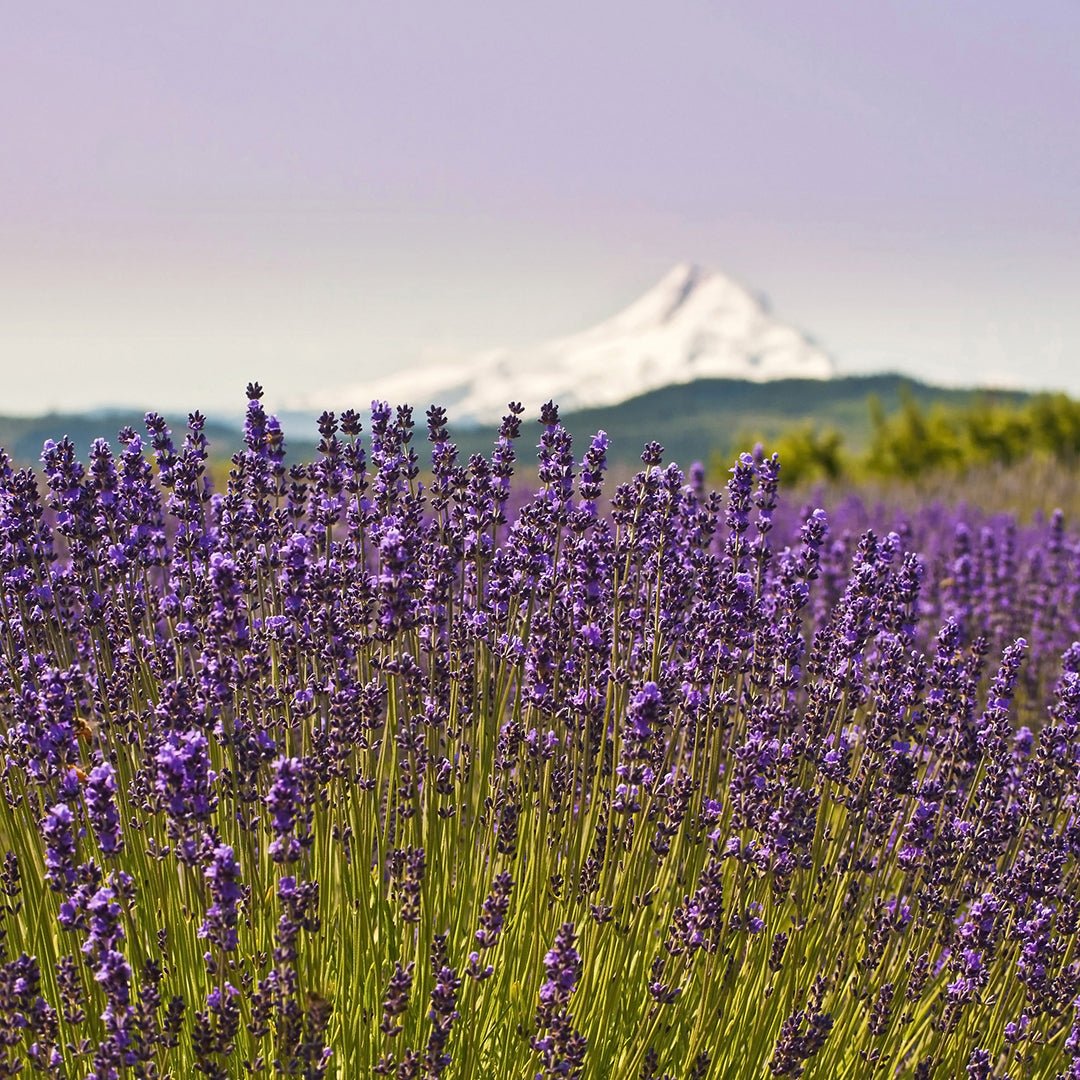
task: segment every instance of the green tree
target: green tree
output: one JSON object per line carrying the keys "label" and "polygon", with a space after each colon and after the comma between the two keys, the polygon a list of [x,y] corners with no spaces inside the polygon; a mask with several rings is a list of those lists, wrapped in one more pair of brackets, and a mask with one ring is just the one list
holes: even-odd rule
{"label": "green tree", "polygon": [[835,428],[819,429],[807,423],[791,428],[773,442],[771,449],[779,454],[785,480],[793,483],[821,480],[836,481],[847,471],[842,435]]}

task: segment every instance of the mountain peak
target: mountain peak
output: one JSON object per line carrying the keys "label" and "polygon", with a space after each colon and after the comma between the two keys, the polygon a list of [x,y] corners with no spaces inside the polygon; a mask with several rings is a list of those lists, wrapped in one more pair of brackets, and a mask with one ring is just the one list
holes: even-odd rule
{"label": "mountain peak", "polygon": [[651,323],[664,324],[670,320],[707,275],[701,267],[690,263],[679,263],[663,276],[659,282],[620,313],[615,318],[625,325],[645,325]]}
{"label": "mountain peak", "polygon": [[356,406],[375,398],[422,407],[433,401],[447,406],[458,423],[496,423],[509,400],[520,400],[530,409],[551,398],[567,410],[618,403],[663,386],[710,378],[742,379],[759,382],[792,377],[827,379],[833,375],[833,360],[803,334],[773,317],[761,300],[728,276],[686,261],[671,268],[652,288],[612,317],[587,330],[524,350],[493,350],[471,358],[403,370],[344,392]]}

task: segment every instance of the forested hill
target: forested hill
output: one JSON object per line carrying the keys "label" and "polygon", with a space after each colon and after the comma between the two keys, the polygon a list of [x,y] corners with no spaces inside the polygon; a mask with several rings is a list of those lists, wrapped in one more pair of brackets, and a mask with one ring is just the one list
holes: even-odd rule
{"label": "forested hill", "polygon": [[[117,449],[117,433],[127,425],[143,436],[144,442],[149,445],[144,424],[144,413],[133,409],[98,411],[90,413],[50,413],[33,417],[0,415],[0,446],[20,465],[35,464],[39,461],[43,444],[48,439],[58,440],[66,435],[74,443],[81,458],[85,459],[95,438],[104,437]],[[210,419],[204,428],[213,456],[230,456],[242,441],[238,426]],[[187,420],[186,414],[167,412],[165,416],[178,446],[182,442]]]}
{"label": "forested hill", "polygon": [[[665,458],[685,464],[747,449],[754,439],[773,439],[799,425],[836,430],[851,449],[861,449],[869,442],[873,426],[871,403],[876,400],[885,415],[896,412],[906,398],[924,408],[937,404],[961,408],[985,399],[1001,404],[1020,404],[1031,396],[1022,392],[934,387],[900,375],[886,374],[819,380],[790,379],[762,383],[728,380],[705,380],[662,388],[615,406],[584,410],[562,416],[580,448],[598,428],[607,432],[612,443],[608,458],[614,462],[636,462],[644,441],[657,440],[665,447]],[[482,450],[491,443],[490,432],[457,432],[459,445],[463,451]]]}
{"label": "forested hill", "polygon": [[[619,404],[563,414],[563,421],[575,437],[575,448],[582,453],[590,436],[600,428],[609,434],[611,463],[634,463],[646,440],[662,442],[666,459],[684,463],[743,450],[755,439],[771,440],[801,424],[839,432],[848,448],[859,449],[868,443],[872,429],[871,401],[877,400],[884,415],[894,413],[906,398],[924,408],[936,404],[962,408],[978,401],[1021,405],[1030,395],[1015,391],[939,388],[896,374],[883,374],[829,379],[784,379],[761,383],[716,378],[661,388]],[[36,463],[44,440],[68,435],[84,457],[94,437],[104,436],[115,442],[117,431],[127,424],[142,432],[142,415],[134,410],[85,414],[50,414],[34,418],[0,416],[0,443],[19,464]],[[310,456],[318,439],[314,416],[292,414],[282,417],[291,459]],[[460,427],[450,413],[450,428],[464,459],[472,452],[488,452],[495,434],[494,429]],[[242,444],[236,425],[210,420],[206,428],[213,458],[227,458]],[[523,426],[520,458],[530,458],[540,430],[530,415]],[[416,443],[423,464],[427,459],[423,411],[418,409]],[[182,438],[186,417],[166,414],[178,445]]]}

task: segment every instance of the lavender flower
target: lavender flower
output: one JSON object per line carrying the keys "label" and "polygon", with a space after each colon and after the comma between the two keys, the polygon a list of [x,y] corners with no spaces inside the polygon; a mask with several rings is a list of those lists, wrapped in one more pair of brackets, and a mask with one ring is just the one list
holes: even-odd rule
{"label": "lavender flower", "polygon": [[491,891],[484,901],[480,921],[480,927],[476,932],[475,937],[481,949],[491,948],[496,944],[503,928],[505,918],[509,908],[510,898],[513,883],[509,872],[503,871],[494,878]]}
{"label": "lavender flower", "polygon": [[546,978],[540,989],[540,1005],[537,1015],[537,1027],[541,1033],[532,1039],[532,1046],[541,1056],[544,1071],[536,1075],[545,1079],[557,1077],[581,1075],[587,1045],[585,1037],[573,1027],[573,1019],[567,1010],[567,1006],[581,976],[581,959],[574,946],[576,940],[573,924],[565,923],[559,928],[553,948],[544,956]]}
{"label": "lavender flower", "polygon": [[76,823],[70,807],[64,803],[58,803],[49,809],[40,828],[46,842],[45,862],[47,883],[55,891],[69,891],[76,881]]}
{"label": "lavender flower", "polygon": [[269,852],[274,862],[292,863],[298,860],[309,841],[307,829],[310,818],[310,796],[308,792],[308,775],[305,763],[299,759],[282,757],[275,760],[272,766],[275,778],[266,799],[271,815],[271,823],[275,838],[269,846]]}
{"label": "lavender flower", "polygon": [[410,963],[404,967],[397,963],[391,976],[383,1002],[383,1017],[380,1029],[388,1036],[393,1037],[401,1032],[402,1026],[395,1020],[408,1009],[409,994],[411,990],[414,965]]}
{"label": "lavender flower", "polygon": [[156,754],[155,789],[164,806],[169,819],[171,835],[182,841],[181,852],[183,858],[191,864],[197,857],[195,844],[199,828],[208,818],[217,805],[217,797],[214,786],[217,778],[210,766],[207,738],[200,730],[169,735]]}
{"label": "lavender flower", "polygon": [[124,841],[120,828],[120,817],[115,800],[116,786],[115,771],[106,761],[92,769],[88,776],[85,793],[88,817],[102,852],[108,856],[115,856],[122,851]]}
{"label": "lavender flower", "polygon": [[560,927],[553,946],[544,957],[546,979],[540,990],[540,998],[542,1005],[556,1008],[565,1006],[574,990],[581,975],[581,959],[574,946],[576,939],[573,923],[565,923]]}
{"label": "lavender flower", "polygon": [[231,951],[237,947],[238,905],[244,894],[240,881],[240,867],[230,846],[220,845],[213,850],[210,863],[204,871],[212,902],[207,910],[205,919],[199,929],[199,937],[208,939],[222,950]]}

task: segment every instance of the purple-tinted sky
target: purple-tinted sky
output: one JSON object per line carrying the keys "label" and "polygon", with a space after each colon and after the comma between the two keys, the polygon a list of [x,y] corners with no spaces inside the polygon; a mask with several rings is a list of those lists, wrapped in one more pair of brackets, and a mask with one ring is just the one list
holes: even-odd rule
{"label": "purple-tinted sky", "polygon": [[49,3],[6,6],[0,38],[0,364],[3,413],[119,402],[166,407],[239,407],[244,381],[257,376],[277,401],[313,387],[330,388],[440,352],[529,343],[586,327],[635,297],[679,260],[721,269],[771,296],[778,313],[813,334],[848,372],[894,367],[939,380],[1080,388],[1080,11],[1076,0],[701,2],[353,3]]}

